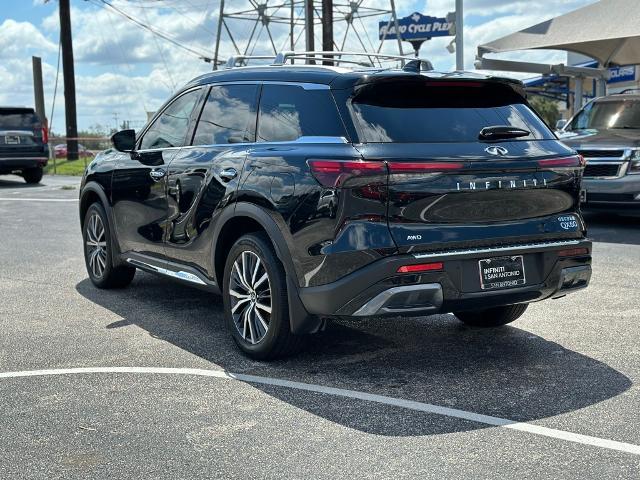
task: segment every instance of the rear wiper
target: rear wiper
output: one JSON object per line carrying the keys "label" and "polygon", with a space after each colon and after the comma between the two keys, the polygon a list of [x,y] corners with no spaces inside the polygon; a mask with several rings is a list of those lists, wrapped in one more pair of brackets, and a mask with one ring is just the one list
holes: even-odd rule
{"label": "rear wiper", "polygon": [[637,126],[624,125],[620,126],[610,127],[612,129],[640,129],[640,127]]}
{"label": "rear wiper", "polygon": [[499,139],[503,139],[523,137],[530,135],[531,132],[520,128],[503,125],[499,125],[495,126],[489,126],[482,128],[477,138],[482,141],[491,141]]}

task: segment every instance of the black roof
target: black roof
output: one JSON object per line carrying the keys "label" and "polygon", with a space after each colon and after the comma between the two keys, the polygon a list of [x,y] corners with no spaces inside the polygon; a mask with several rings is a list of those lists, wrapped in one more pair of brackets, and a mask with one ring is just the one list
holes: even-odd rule
{"label": "black roof", "polygon": [[515,88],[522,88],[523,84],[517,80],[504,77],[489,76],[473,72],[451,72],[447,73],[432,71],[426,71],[416,72],[399,69],[377,68],[347,69],[327,66],[299,65],[282,65],[280,66],[260,66],[240,67],[215,71],[199,76],[188,83],[186,87],[201,85],[217,82],[252,81],[277,81],[326,84],[336,88],[348,88],[358,84],[376,80],[381,78],[396,77],[414,78],[419,75],[430,79],[472,81],[490,81],[508,84]]}

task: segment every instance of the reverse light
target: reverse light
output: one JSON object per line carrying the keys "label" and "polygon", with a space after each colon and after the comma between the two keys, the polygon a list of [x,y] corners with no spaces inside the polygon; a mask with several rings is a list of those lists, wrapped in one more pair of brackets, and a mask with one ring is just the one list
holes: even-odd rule
{"label": "reverse light", "polygon": [[431,263],[408,265],[402,266],[397,269],[397,273],[415,273],[431,271],[439,271],[443,270],[443,262],[434,262],[436,263]]}
{"label": "reverse light", "polygon": [[588,248],[573,248],[569,249],[566,249],[558,251],[558,256],[561,257],[572,257],[577,256],[586,255],[589,253]]}
{"label": "reverse light", "polygon": [[349,179],[353,177],[365,177],[386,174],[386,167],[384,162],[378,161],[362,161],[318,160],[308,160],[308,164],[313,175],[323,186],[335,188],[343,185]]}
{"label": "reverse light", "polygon": [[545,168],[570,167],[583,167],[586,165],[586,161],[582,155],[575,155],[575,156],[547,159],[539,160],[538,163],[539,166]]}

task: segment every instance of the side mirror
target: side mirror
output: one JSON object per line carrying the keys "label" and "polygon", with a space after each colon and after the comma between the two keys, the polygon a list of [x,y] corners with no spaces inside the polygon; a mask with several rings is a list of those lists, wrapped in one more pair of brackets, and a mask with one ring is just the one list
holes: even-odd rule
{"label": "side mirror", "polygon": [[556,128],[554,129],[559,130],[563,129],[566,125],[568,123],[566,119],[560,119],[556,122],[555,127]]}
{"label": "side mirror", "polygon": [[130,129],[119,131],[112,135],[111,140],[116,150],[123,152],[130,152],[134,150],[136,141],[135,130]]}

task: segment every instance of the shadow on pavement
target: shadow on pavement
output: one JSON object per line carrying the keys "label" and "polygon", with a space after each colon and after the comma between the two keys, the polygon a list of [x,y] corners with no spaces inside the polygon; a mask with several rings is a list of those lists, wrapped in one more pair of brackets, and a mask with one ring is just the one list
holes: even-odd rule
{"label": "shadow on pavement", "polygon": [[[362,391],[429,403],[522,421],[531,421],[580,409],[614,397],[630,388],[631,382],[627,377],[603,363],[515,327],[490,330],[470,329],[449,314],[415,319],[369,319],[357,322],[330,323],[326,331],[313,337],[306,352],[296,357],[269,363],[254,362],[240,354],[223,325],[221,299],[217,296],[138,272],[132,285],[126,290],[102,291],[93,287],[88,279],[76,285],[79,294],[124,318],[107,326],[110,330],[132,324],[165,341],[231,372],[266,376]],[[373,434],[392,436],[429,435],[486,428],[480,424],[352,400],[282,388],[254,385],[258,389],[294,406],[344,426]]]}
{"label": "shadow on pavement", "polygon": [[41,184],[28,184],[20,177],[12,175],[13,176],[7,177],[4,176],[0,177],[0,189],[5,188],[35,188],[43,186]]}
{"label": "shadow on pavement", "polygon": [[623,244],[640,245],[640,217],[620,216],[604,213],[592,212],[584,213],[584,218],[587,226],[588,234],[592,241]]}

